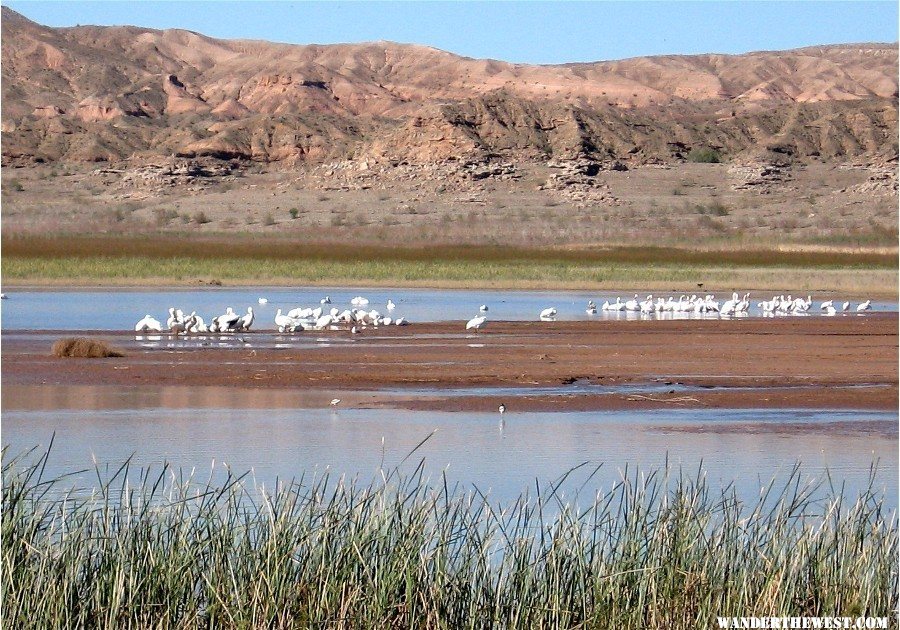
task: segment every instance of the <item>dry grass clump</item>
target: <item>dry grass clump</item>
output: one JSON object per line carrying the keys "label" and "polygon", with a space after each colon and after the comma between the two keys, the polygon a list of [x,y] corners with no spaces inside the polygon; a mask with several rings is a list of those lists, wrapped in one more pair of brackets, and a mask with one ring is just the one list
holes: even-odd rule
{"label": "dry grass clump", "polygon": [[81,337],[73,337],[60,339],[55,342],[52,347],[52,353],[54,357],[95,358],[121,357],[125,355],[122,352],[112,347],[105,342]]}

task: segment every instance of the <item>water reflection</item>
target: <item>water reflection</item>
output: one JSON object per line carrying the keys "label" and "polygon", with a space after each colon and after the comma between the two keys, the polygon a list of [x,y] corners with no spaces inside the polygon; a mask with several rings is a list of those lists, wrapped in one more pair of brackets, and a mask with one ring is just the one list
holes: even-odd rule
{"label": "water reflection", "polygon": [[[403,466],[412,468],[424,457],[427,472],[434,480],[445,470],[450,480],[465,487],[475,485],[500,500],[511,499],[540,481],[555,479],[582,462],[604,465],[590,483],[605,489],[617,480],[625,466],[654,469],[669,463],[694,471],[702,463],[714,487],[735,483],[739,492],[751,497],[774,474],[784,474],[799,460],[806,475],[823,476],[826,470],[852,493],[866,486],[871,462],[880,461],[879,488],[884,489],[890,508],[897,505],[896,414],[880,412],[717,410],[633,412],[521,413],[458,413],[361,409],[330,408],[324,391],[316,409],[291,408],[305,393],[261,391],[250,393],[256,403],[270,402],[268,408],[232,408],[226,391],[146,393],[146,408],[103,409],[98,399],[77,411],[11,410],[4,404],[2,441],[15,452],[56,438],[48,475],[93,466],[93,461],[114,466],[133,454],[134,466],[158,466],[165,460],[177,467],[209,470],[212,462],[226,463],[235,471],[253,470],[257,480],[267,483],[325,469],[365,479],[376,477],[381,466],[397,466],[428,434],[435,433]],[[160,408],[160,402],[175,407],[210,402],[203,396],[215,396],[220,408]]]}

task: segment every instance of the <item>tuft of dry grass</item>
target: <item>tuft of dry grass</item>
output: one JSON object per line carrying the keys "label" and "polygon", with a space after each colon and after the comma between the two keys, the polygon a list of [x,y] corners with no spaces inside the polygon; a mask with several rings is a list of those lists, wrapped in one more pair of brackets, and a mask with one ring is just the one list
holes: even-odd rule
{"label": "tuft of dry grass", "polygon": [[125,355],[122,352],[112,347],[105,342],[81,337],[72,337],[57,340],[52,347],[52,355],[59,358],[69,357],[74,358],[100,358],[121,357]]}

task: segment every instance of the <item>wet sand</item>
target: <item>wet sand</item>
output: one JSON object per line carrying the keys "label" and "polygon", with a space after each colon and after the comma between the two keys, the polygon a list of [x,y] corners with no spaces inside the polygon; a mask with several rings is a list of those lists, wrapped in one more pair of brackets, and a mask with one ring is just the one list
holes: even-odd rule
{"label": "wet sand", "polygon": [[[4,333],[2,339],[2,382],[4,386],[63,385],[137,389],[223,387],[275,393],[287,390],[341,397],[345,406],[449,410],[494,410],[502,400],[510,409],[544,411],[685,408],[800,408],[897,410],[898,400],[898,315],[877,313],[863,316],[693,321],[491,322],[481,332],[464,331],[460,322],[368,329],[355,336],[345,330],[281,335],[268,331],[237,334],[136,341],[134,333],[85,332],[75,333],[107,340],[125,351],[126,357],[105,359],[58,359],[50,356],[50,346],[56,338],[73,335],[72,331]],[[554,387],[553,392],[522,396],[509,388]],[[566,388],[572,383],[604,387],[602,392]],[[454,395],[440,395],[443,388],[455,388]],[[503,394],[481,389],[503,386]],[[474,388],[469,395],[458,388]]]}

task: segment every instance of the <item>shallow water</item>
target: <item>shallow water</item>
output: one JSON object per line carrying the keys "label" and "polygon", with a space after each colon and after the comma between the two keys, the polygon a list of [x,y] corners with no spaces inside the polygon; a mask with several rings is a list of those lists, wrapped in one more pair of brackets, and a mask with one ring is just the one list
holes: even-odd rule
{"label": "shallow water", "polygon": [[[302,288],[245,287],[144,290],[21,290],[8,293],[10,299],[2,301],[0,313],[4,330],[132,330],[135,323],[148,313],[164,323],[170,306],[180,308],[187,313],[196,310],[207,322],[230,306],[241,314],[251,305],[256,313],[255,329],[274,329],[274,317],[277,309],[289,310],[296,307],[316,307],[324,296],[329,296],[333,302],[323,308],[350,308],[350,299],[360,295],[371,300],[366,307],[394,317],[403,316],[413,322],[466,321],[479,313],[480,304],[489,305],[488,318],[496,320],[537,320],[542,309],[555,307],[558,320],[651,319],[657,316],[633,313],[599,311],[594,316],[585,312],[588,300],[594,300],[599,308],[605,300],[630,299],[635,292],[615,292],[464,290],[445,290],[398,288],[365,289],[316,287]],[[897,311],[897,303],[873,302],[873,311]],[[770,294],[753,295],[750,316],[761,316],[755,304],[761,299],[769,299]],[[814,295],[814,306],[809,316],[822,316],[816,309],[821,300]],[[397,305],[390,314],[385,307],[389,298]],[[689,319],[702,316],[679,314],[674,318]],[[258,304],[260,296],[268,299],[268,304]],[[722,294],[716,297],[724,301],[731,296]],[[640,299],[646,298],[646,292],[640,292]],[[669,320],[673,314],[663,314]]]}
{"label": "shallow water", "polygon": [[[261,409],[271,392],[255,392],[252,408],[236,408],[236,397],[177,400],[149,397],[140,405],[127,398],[90,408],[92,392],[86,390],[46,402],[43,408],[4,400],[2,443],[14,453],[39,444],[45,448],[56,433],[47,475],[107,465],[114,469],[131,455],[133,467],[160,466],[164,461],[188,471],[194,467],[205,482],[214,463],[216,475],[224,474],[223,464],[240,473],[252,469],[255,481],[268,485],[312,472],[357,475],[365,482],[377,477],[379,470],[396,467],[409,472],[425,457],[427,474],[436,481],[445,470],[449,481],[469,490],[473,485],[502,502],[558,478],[581,463],[589,462],[561,486],[571,496],[597,464],[604,464],[584,489],[589,495],[618,481],[625,467],[649,471],[669,464],[694,474],[701,464],[714,488],[734,483],[740,495],[751,501],[773,475],[784,477],[796,461],[806,476],[823,479],[827,471],[853,495],[866,486],[871,463],[878,461],[877,489],[883,490],[890,508],[898,506],[897,414],[886,412],[774,410],[681,410],[550,413],[529,412],[500,414],[369,409],[322,408],[326,392],[283,398]],[[97,483],[92,471],[69,483],[87,485]],[[403,459],[427,436],[432,435],[404,464]]]}

